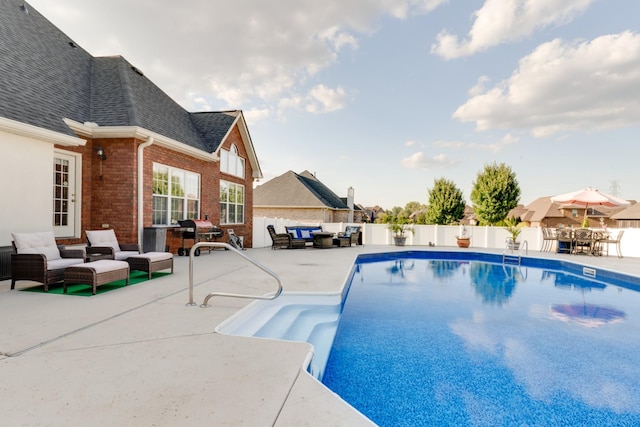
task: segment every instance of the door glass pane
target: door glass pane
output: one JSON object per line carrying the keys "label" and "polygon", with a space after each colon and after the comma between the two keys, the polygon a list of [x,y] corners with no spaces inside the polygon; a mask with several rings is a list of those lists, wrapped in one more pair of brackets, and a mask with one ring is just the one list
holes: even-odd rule
{"label": "door glass pane", "polygon": [[64,226],[68,225],[68,217],[69,177],[69,161],[65,159],[55,158],[54,167],[54,190],[53,188],[54,200],[53,225],[56,226]]}

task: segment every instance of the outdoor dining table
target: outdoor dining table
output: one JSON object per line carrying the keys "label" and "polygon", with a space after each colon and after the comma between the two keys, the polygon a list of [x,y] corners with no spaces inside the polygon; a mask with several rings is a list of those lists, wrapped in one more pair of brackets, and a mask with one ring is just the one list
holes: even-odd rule
{"label": "outdoor dining table", "polygon": [[608,234],[605,230],[597,229],[585,229],[559,228],[556,231],[557,246],[556,253],[585,254],[598,256],[602,255],[602,242],[608,239]]}

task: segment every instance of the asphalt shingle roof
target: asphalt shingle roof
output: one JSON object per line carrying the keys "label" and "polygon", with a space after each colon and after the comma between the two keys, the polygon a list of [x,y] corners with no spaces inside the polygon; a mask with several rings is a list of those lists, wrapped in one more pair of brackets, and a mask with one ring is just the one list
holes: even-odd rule
{"label": "asphalt shingle roof", "polygon": [[[11,0],[1,0],[0,5],[0,77],[0,116],[68,135],[74,135],[62,120],[65,116],[81,122],[89,120],[90,104],[92,57],[29,5],[21,1]],[[23,10],[24,4],[28,13]]]}
{"label": "asphalt shingle roof", "polygon": [[210,153],[216,151],[239,112],[189,113],[121,56],[93,57],[28,4],[18,0],[1,0],[0,5],[0,111],[0,116],[65,134],[74,135],[73,131],[62,121],[65,117],[81,123],[94,122],[101,126],[138,126]]}
{"label": "asphalt shingle roof", "polygon": [[346,203],[332,191],[307,171],[298,174],[292,171],[289,171],[259,186],[254,189],[254,206],[282,206],[286,207],[295,206],[309,206],[326,207],[334,209],[349,209]]}

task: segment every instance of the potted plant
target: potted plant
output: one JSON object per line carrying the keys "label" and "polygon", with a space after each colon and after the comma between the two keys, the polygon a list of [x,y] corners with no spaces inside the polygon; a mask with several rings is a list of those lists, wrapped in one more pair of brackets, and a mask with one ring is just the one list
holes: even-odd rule
{"label": "potted plant", "polygon": [[509,234],[509,236],[507,239],[508,249],[513,250],[518,250],[521,243],[517,240],[522,230],[522,223],[519,223],[515,217],[508,217],[504,220],[505,228]]}
{"label": "potted plant", "polygon": [[410,224],[402,223],[393,223],[388,225],[388,229],[394,234],[394,242],[396,246],[404,246],[406,241],[406,233],[409,232],[414,233],[414,229]]}
{"label": "potted plant", "polygon": [[460,233],[456,238],[457,243],[458,247],[464,248],[468,248],[470,245],[470,241],[471,237],[468,233],[468,232],[467,228],[463,225],[461,227]]}

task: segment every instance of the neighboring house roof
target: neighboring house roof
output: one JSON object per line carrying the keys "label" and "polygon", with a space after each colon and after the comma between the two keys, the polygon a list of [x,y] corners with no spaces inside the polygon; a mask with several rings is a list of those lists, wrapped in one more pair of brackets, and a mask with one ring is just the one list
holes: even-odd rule
{"label": "neighboring house roof", "polygon": [[254,172],[254,177],[262,177],[248,131],[241,111],[190,113],[179,105],[140,71],[121,56],[93,57],[37,11],[23,1],[8,0],[0,2],[0,93],[0,117],[75,137],[77,129],[72,129],[63,119],[68,119],[81,124],[94,123],[101,127],[139,127],[208,153],[215,153],[234,125],[239,124]]}
{"label": "neighboring house roof", "polygon": [[[353,205],[354,211],[363,211],[363,210],[360,205],[354,203],[354,207]],[[346,197],[340,197],[341,201],[348,207],[349,207],[348,202],[348,198]]]}
{"label": "neighboring house roof", "polygon": [[636,220],[640,219],[640,203],[635,203],[628,207],[624,208],[610,217],[613,219],[620,220]]}
{"label": "neighboring house roof", "polygon": [[349,209],[346,203],[332,191],[318,180],[314,175],[307,171],[298,174],[292,171],[289,171],[263,184],[258,186],[254,190],[254,207],[310,207],[338,209]]}
{"label": "neighboring house roof", "polygon": [[[560,204],[551,201],[551,196],[537,198],[535,201],[524,207],[525,211],[520,216],[523,221],[534,222],[541,222],[546,218],[563,218],[564,216],[560,209],[574,209],[585,210],[585,205]],[[615,213],[626,208],[617,207],[595,206],[588,206],[588,217],[608,217],[615,218]]]}
{"label": "neighboring house roof", "polygon": [[529,222],[541,222],[546,218],[561,218],[564,216],[560,211],[560,205],[551,201],[551,196],[545,196],[537,199],[528,205],[525,206],[526,211],[521,216],[521,220]]}

